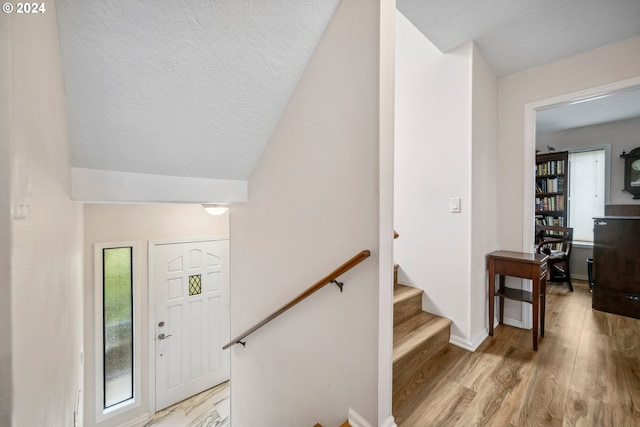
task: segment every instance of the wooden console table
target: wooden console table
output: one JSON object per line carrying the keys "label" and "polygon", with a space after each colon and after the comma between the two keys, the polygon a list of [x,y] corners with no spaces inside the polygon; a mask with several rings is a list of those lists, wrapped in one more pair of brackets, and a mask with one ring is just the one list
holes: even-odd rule
{"label": "wooden console table", "polygon": [[[489,286],[489,335],[493,336],[494,322],[494,312],[495,296],[500,297],[500,304],[499,323],[503,324],[504,312],[504,298],[525,302],[532,304],[533,318],[532,330],[533,334],[533,351],[538,349],[538,329],[540,325],[540,335],[544,337],[544,326],[546,297],[547,260],[549,255],[506,251],[496,251],[488,254]],[[532,292],[505,287],[505,276],[510,276],[533,280]],[[495,278],[496,274],[500,275],[500,283],[499,288],[495,290]]]}

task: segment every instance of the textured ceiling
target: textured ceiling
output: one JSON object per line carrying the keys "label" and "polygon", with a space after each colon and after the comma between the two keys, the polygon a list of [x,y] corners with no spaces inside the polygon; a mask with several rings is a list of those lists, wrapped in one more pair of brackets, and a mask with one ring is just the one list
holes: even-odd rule
{"label": "textured ceiling", "polygon": [[120,0],[58,0],[57,4],[65,86],[69,116],[73,167],[216,179],[244,179],[248,178],[336,7],[340,0],[189,0],[136,1]]}
{"label": "textured ceiling", "polygon": [[[57,5],[72,154],[72,166],[81,168],[175,176],[233,180],[247,180],[340,0],[106,0],[58,0]],[[497,73],[503,76],[640,34],[640,0],[397,0],[398,9],[444,52],[473,39]]]}
{"label": "textured ceiling", "polygon": [[545,133],[622,120],[640,117],[640,88],[634,88],[628,90],[612,93],[549,108],[536,111],[536,132]]}
{"label": "textured ceiling", "polygon": [[640,34],[640,0],[632,0],[439,0],[397,0],[397,7],[441,52],[446,52],[473,39],[493,69],[501,77],[583,52]]}

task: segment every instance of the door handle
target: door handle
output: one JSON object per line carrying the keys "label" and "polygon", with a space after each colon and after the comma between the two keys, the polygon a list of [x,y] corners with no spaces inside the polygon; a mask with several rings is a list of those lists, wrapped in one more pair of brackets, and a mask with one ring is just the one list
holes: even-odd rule
{"label": "door handle", "polygon": [[172,334],[166,335],[164,333],[160,333],[162,334],[159,334],[157,338],[160,340],[163,340],[169,338],[169,337],[173,335],[170,335]]}

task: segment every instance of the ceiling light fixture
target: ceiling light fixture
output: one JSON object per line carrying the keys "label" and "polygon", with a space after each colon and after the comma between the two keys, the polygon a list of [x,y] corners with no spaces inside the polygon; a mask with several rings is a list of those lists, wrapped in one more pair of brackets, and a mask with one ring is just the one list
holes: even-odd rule
{"label": "ceiling light fixture", "polygon": [[574,105],[586,102],[594,101],[608,97],[616,93],[604,93],[606,94],[602,94],[594,96],[583,98],[578,99],[570,102],[565,105]]}
{"label": "ceiling light fixture", "polygon": [[225,204],[202,204],[203,207],[208,214],[216,216],[224,214],[228,210],[228,206]]}

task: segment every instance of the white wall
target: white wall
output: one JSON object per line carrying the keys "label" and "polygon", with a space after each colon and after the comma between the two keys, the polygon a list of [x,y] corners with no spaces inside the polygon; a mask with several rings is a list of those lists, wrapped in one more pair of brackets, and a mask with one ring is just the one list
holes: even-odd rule
{"label": "white wall", "polygon": [[[519,251],[523,249],[524,240],[523,235],[524,230],[533,232],[533,215],[530,222],[523,219],[525,203],[533,213],[533,197],[524,196],[524,178],[526,173],[530,180],[533,172],[523,167],[525,157],[533,158],[534,147],[531,143],[530,152],[524,153],[525,130],[524,125],[524,117],[525,105],[600,86],[640,76],[640,36],[616,43],[503,78],[499,80],[499,192],[499,244],[501,249]],[[521,318],[520,306],[505,305],[505,317]]]}
{"label": "white wall", "polygon": [[[423,289],[425,293],[423,304],[425,310],[453,320],[452,340],[470,342],[469,291],[470,275],[471,170],[471,120],[472,60],[473,44],[469,43],[444,55],[398,11],[397,17],[396,52],[395,194],[395,227],[400,235],[395,244],[395,261],[399,266],[399,278],[402,283]],[[449,213],[449,200],[452,196],[462,198],[461,213]]]}
{"label": "white wall", "polygon": [[470,297],[470,332],[471,348],[475,349],[488,334],[488,295],[486,254],[498,249],[498,216],[497,212],[498,200],[498,143],[497,139],[498,125],[498,78],[486,61],[478,48],[474,44],[473,57],[472,104],[472,150],[471,173],[472,210],[471,217]]}
{"label": "white wall", "polygon": [[230,219],[231,245],[231,336],[237,335],[278,308],[361,250],[370,248],[372,256],[343,276],[344,293],[333,285],[324,288],[283,315],[246,338],[246,348],[239,345],[232,346],[231,416],[234,427],[269,425],[304,426],[319,422],[325,425],[338,425],[345,420],[349,406],[374,425],[378,425],[378,305],[379,263],[392,263],[391,254],[382,260],[379,255],[379,143],[378,125],[379,29],[378,3],[366,0],[342,0],[288,104],[249,182],[249,202],[245,205],[234,205]]}
{"label": "white wall", "polygon": [[4,297],[0,298],[0,427],[9,427],[11,420],[11,391],[12,387],[11,342],[11,272],[10,268],[11,254],[10,186],[10,117],[11,71],[10,50],[11,32],[9,27],[10,21],[9,15],[3,14],[0,18],[0,82],[0,294]]}
{"label": "white wall", "polygon": [[77,393],[83,386],[80,352],[82,344],[82,207],[70,200],[70,168],[66,110],[58,42],[55,3],[46,2],[46,13],[35,15],[11,15],[11,126],[10,130],[11,158],[23,163],[23,170],[31,176],[31,194],[26,198],[32,209],[27,219],[12,220],[12,275],[11,282],[13,370],[13,403],[12,426],[73,426]]}
{"label": "white wall", "polygon": [[640,145],[640,118],[613,122],[536,135],[536,147],[545,150],[547,145],[551,145],[559,151],[606,145],[611,144],[611,156],[610,163],[611,169],[610,186],[610,204],[640,204],[640,200],[634,200],[630,193],[621,191],[624,186],[624,160],[618,156],[624,151],[629,152]]}
{"label": "white wall", "polygon": [[524,116],[523,112],[525,104],[550,98],[640,76],[640,36],[613,44],[500,79],[499,84],[499,164],[500,244],[502,249],[522,250],[523,213],[523,183],[524,173],[523,168]]}
{"label": "white wall", "polygon": [[141,313],[141,334],[142,382],[142,405],[126,413],[98,424],[102,426],[116,426],[135,417],[145,414],[149,411],[150,395],[153,391],[149,389],[149,367],[148,304],[148,249],[147,244],[148,240],[187,239],[209,237],[228,237],[228,213],[220,216],[212,216],[206,213],[201,205],[184,205],[176,204],[166,205],[86,204],[84,208],[85,227],[84,234],[84,244],[85,344],[86,361],[85,377],[86,381],[85,416],[85,426],[96,426],[95,415],[95,313],[94,244],[99,243],[130,241],[141,241],[142,255],[140,259],[141,267],[138,271],[140,275],[140,294],[143,301]]}

